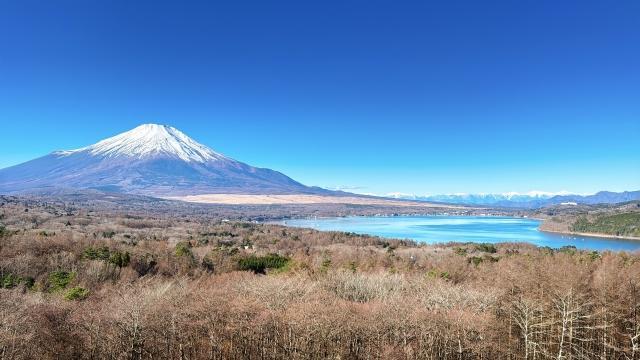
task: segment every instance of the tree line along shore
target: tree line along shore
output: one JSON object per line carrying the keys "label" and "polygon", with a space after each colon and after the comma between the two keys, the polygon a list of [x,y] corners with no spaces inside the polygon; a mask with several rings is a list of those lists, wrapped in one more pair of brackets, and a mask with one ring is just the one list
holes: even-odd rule
{"label": "tree line along shore", "polygon": [[568,234],[605,237],[640,240],[640,202],[631,202],[617,205],[606,206],[568,211],[572,209],[563,209],[559,210],[556,208],[539,210],[536,214],[538,216],[542,215],[544,220],[539,229],[544,231]]}

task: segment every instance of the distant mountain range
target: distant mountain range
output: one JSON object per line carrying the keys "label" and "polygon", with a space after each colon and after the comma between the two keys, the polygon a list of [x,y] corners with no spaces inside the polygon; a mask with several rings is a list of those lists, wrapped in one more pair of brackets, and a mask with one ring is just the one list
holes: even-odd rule
{"label": "distant mountain range", "polygon": [[154,196],[174,196],[219,193],[252,194],[332,194],[337,192],[306,186],[274,170],[254,167],[227,157],[197,142],[173,127],[153,124],[146,124],[129,131],[77,150],[59,151],[28,162],[0,170],[0,193],[13,193],[62,188],[91,189]]}
{"label": "distant mountain range", "polygon": [[640,200],[640,191],[611,192],[607,191],[602,191],[592,195],[585,195],[571,194],[567,192],[556,193],[538,192],[531,192],[522,194],[513,192],[500,194],[452,194],[421,196],[397,193],[387,195],[390,197],[401,199],[446,203],[453,204],[482,205],[496,207],[527,208],[537,208],[547,206],[564,204],[568,205],[575,204],[607,204],[624,202],[636,200]]}
{"label": "distant mountain range", "polygon": [[[254,167],[223,155],[197,142],[177,129],[169,126],[153,124],[146,124],[89,146],[74,150],[58,151],[25,163],[0,170],[0,194],[54,192],[63,189],[91,189],[112,192],[160,197],[211,194],[264,194],[269,195],[286,194],[343,195],[347,193],[306,186],[279,172],[270,169]],[[616,193],[603,191],[593,195],[577,195],[566,193],[547,193],[543,192],[492,194],[459,194],[424,196],[401,194],[391,194],[387,197],[401,199],[454,204],[481,205],[496,207],[534,208],[565,203],[595,204],[600,203],[616,203],[640,199],[640,191]]]}

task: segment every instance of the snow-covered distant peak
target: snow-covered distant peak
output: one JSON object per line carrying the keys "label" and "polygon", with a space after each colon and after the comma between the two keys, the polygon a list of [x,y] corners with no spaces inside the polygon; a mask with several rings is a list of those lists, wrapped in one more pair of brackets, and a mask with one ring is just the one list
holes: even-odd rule
{"label": "snow-covered distant peak", "polygon": [[510,192],[499,194],[504,197],[510,199],[514,197],[519,197],[540,198],[544,199],[556,196],[572,195],[573,194],[567,191],[550,192],[533,190],[525,193],[514,192]]}
{"label": "snow-covered distant peak", "polygon": [[421,197],[435,197],[433,196],[445,197],[470,198],[468,197],[481,198],[512,199],[515,198],[537,198],[544,199],[551,198],[555,196],[574,195],[576,194],[568,191],[551,192],[534,190],[527,192],[515,192],[493,193],[452,193],[448,194],[426,195]]}
{"label": "snow-covered distant peak", "polygon": [[530,191],[523,193],[516,192],[496,193],[459,193],[428,195],[418,195],[398,193],[390,193],[386,195],[389,197],[419,200],[455,203],[476,204],[518,203],[522,203],[546,201],[557,196],[583,196],[565,191],[556,192],[534,191]]}
{"label": "snow-covered distant peak", "polygon": [[[387,193],[386,195],[382,195],[382,196],[390,198],[405,199],[415,198],[417,196],[413,194],[404,193],[400,192],[393,192],[391,193]],[[381,195],[372,194],[371,195],[375,196],[379,196]]]}
{"label": "snow-covered distant peak", "polygon": [[224,156],[195,141],[177,129],[170,126],[154,124],[144,124],[133,129],[84,148],[68,151],[60,151],[55,154],[64,156],[79,152],[87,152],[94,156],[117,157],[124,156],[142,158],[160,155],[175,157],[188,162],[205,162],[226,159]]}

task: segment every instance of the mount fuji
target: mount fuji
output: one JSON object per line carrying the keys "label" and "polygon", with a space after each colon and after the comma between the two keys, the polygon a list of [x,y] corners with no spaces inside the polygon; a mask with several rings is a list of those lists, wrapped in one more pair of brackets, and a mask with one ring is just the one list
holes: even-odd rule
{"label": "mount fuji", "polygon": [[131,130],[80,149],[54,152],[48,155],[14,166],[0,170],[0,193],[14,193],[63,188],[100,190],[152,196],[175,196],[222,193],[239,194],[333,194],[329,190],[306,186],[277,171],[254,167],[227,157],[192,139],[177,129],[169,126],[146,123]]}

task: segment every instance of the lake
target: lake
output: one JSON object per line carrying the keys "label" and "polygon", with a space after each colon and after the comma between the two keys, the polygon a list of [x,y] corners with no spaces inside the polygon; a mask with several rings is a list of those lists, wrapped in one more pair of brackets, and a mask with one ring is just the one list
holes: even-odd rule
{"label": "lake", "polygon": [[428,244],[455,242],[489,243],[512,242],[525,242],[540,246],[546,246],[557,248],[567,245],[573,245],[580,249],[626,251],[640,250],[640,241],[608,238],[588,237],[558,234],[542,232],[537,229],[541,221],[525,218],[465,216],[400,216],[396,217],[352,217],[285,220],[279,223],[288,226],[310,228],[326,231],[339,231],[373,235],[388,238],[409,239]]}

